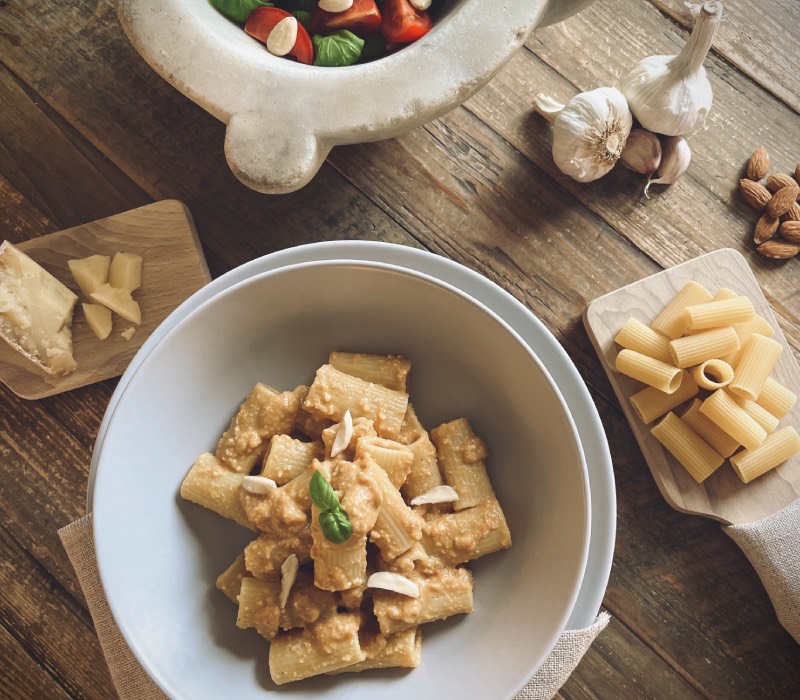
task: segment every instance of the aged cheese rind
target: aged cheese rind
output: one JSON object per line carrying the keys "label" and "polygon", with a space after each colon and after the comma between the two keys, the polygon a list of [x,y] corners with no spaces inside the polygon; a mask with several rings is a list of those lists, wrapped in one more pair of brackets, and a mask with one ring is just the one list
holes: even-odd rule
{"label": "aged cheese rind", "polygon": [[28,256],[5,240],[0,246],[0,336],[14,348],[50,374],[58,376],[67,374],[75,369],[77,365],[73,357],[71,326],[74,307],[78,299],[69,289]]}

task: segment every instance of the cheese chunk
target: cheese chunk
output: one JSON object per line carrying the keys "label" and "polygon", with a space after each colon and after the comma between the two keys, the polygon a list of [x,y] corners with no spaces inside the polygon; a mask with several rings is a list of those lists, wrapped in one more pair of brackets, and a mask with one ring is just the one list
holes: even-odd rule
{"label": "cheese chunk", "polygon": [[108,277],[108,281],[110,286],[132,292],[141,286],[143,257],[141,255],[124,252],[117,252],[114,256],[111,262]]}
{"label": "cheese chunk", "polygon": [[83,303],[82,307],[87,323],[98,339],[103,340],[108,337],[112,329],[112,314],[111,310],[104,306],[99,304],[89,304]]}
{"label": "cheese chunk", "polygon": [[130,292],[112,287],[107,283],[102,285],[94,292],[90,296],[93,301],[101,304],[107,307],[129,322],[139,325],[142,319],[140,307],[136,301],[132,299]]}
{"label": "cheese chunk", "polygon": [[9,344],[51,375],[64,375],[74,370],[77,365],[73,357],[71,325],[74,307],[78,297],[64,285],[29,257],[5,240],[0,246],[0,334]]}
{"label": "cheese chunk", "polygon": [[107,282],[109,277],[110,257],[98,254],[90,256],[86,258],[68,260],[68,265],[73,276],[85,296],[90,296],[99,286]]}

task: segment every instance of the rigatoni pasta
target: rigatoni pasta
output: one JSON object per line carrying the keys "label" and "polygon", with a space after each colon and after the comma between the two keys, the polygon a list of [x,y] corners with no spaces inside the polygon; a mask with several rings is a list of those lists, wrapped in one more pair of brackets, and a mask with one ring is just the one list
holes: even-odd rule
{"label": "rigatoni pasta", "polygon": [[623,348],[635,351],[661,361],[668,364],[673,362],[669,347],[669,338],[654,330],[635,318],[629,318],[614,338],[615,342]]}
{"label": "rigatoni pasta", "polygon": [[[218,443],[217,454],[203,453],[190,469],[181,486],[182,496],[259,533],[217,579],[216,587],[237,605],[236,625],[253,629],[270,641],[269,664],[274,683],[283,684],[312,676],[390,667],[413,668],[421,663],[421,624],[473,611],[473,578],[463,563],[511,546],[511,534],[487,472],[488,448],[464,417],[426,431],[404,392],[411,364],[405,358],[331,352],[329,363],[318,369],[314,383],[281,393],[261,383],[254,386]],[[447,493],[429,492],[437,486]],[[409,505],[421,496],[421,505]]]}
{"label": "rigatoni pasta", "polygon": [[735,376],[729,387],[731,392],[748,399],[756,399],[761,392],[766,381],[778,360],[783,350],[782,346],[772,339],[754,332],[747,341],[736,364]]}
{"label": "rigatoni pasta", "polygon": [[693,378],[684,370],[681,376],[681,382],[678,390],[671,394],[667,394],[652,387],[648,387],[634,394],[629,398],[631,405],[643,423],[648,424],[672,410],[697,394],[699,390],[697,385]]}
{"label": "rigatoni pasta", "polygon": [[644,383],[668,394],[672,394],[679,388],[682,378],[681,370],[674,366],[635,351],[624,348],[618,355],[616,361],[616,368],[619,372]]}
{"label": "rigatoni pasta", "polygon": [[691,375],[697,384],[701,389],[714,390],[725,387],[733,380],[734,372],[730,364],[720,359],[709,359],[696,366],[691,369]]}
{"label": "rigatoni pasta", "polygon": [[733,328],[728,326],[677,338],[670,342],[670,350],[675,366],[684,369],[704,362],[710,359],[717,358],[739,350],[739,339]]}
{"label": "rigatoni pasta", "polygon": [[783,419],[791,411],[797,400],[797,395],[771,377],[768,377],[764,384],[761,392],[756,399],[756,402],[779,419]]}
{"label": "rigatoni pasta", "polygon": [[745,450],[731,457],[731,464],[736,472],[746,484],[773,468],[778,466],[800,451],[800,436],[792,426],[786,426],[768,436],[758,448],[751,450]]}
{"label": "rigatoni pasta", "polygon": [[688,330],[710,329],[729,326],[750,321],[754,315],[754,311],[751,301],[745,297],[737,296],[729,298],[713,300],[705,303],[688,306],[684,311],[685,322]]}
{"label": "rigatoni pasta", "polygon": [[712,295],[700,284],[690,280],[682,289],[667,305],[651,324],[651,328],[671,339],[679,338],[686,330],[685,308],[689,306],[711,301]]}
{"label": "rigatoni pasta", "polygon": [[724,458],[720,455],[675,414],[671,411],[664,419],[651,429],[651,433],[686,469],[698,483],[703,481],[715,471],[724,462]]}

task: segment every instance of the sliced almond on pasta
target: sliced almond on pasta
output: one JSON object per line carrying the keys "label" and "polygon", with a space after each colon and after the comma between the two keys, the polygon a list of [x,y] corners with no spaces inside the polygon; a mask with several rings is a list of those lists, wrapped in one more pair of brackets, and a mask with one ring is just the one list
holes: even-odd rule
{"label": "sliced almond on pasta", "polygon": [[344,415],[342,420],[339,425],[336,435],[331,448],[331,459],[345,451],[349,445],[353,435],[353,421],[349,410],[347,410]]}
{"label": "sliced almond on pasta", "polygon": [[277,488],[277,485],[275,481],[266,477],[258,476],[245,476],[242,481],[242,488],[248,493],[260,495],[264,495]]}
{"label": "sliced almond on pasta", "polygon": [[291,589],[296,579],[299,567],[299,562],[296,554],[292,554],[281,564],[281,589],[279,597],[279,606],[281,610],[285,609]]}
{"label": "sliced almond on pasta", "polygon": [[414,598],[418,598],[420,594],[419,588],[417,584],[405,577],[395,573],[389,572],[378,572],[371,575],[367,582],[367,588],[377,588],[394,592]]}
{"label": "sliced almond on pasta", "polygon": [[449,503],[457,501],[459,497],[457,491],[450,486],[444,485],[439,485],[430,489],[424,493],[414,498],[409,503],[413,506],[427,504],[434,504]]}

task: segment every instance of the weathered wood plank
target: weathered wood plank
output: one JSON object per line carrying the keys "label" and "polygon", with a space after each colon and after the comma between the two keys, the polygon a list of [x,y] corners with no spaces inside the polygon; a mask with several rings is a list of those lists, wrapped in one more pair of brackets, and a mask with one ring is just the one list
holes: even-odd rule
{"label": "weathered wood plank", "polygon": [[3,671],[0,675],[0,697],[18,700],[37,700],[44,698],[51,700],[69,700],[69,697],[62,687],[58,685],[20,645],[5,627],[0,627],[0,656],[3,660]]}

